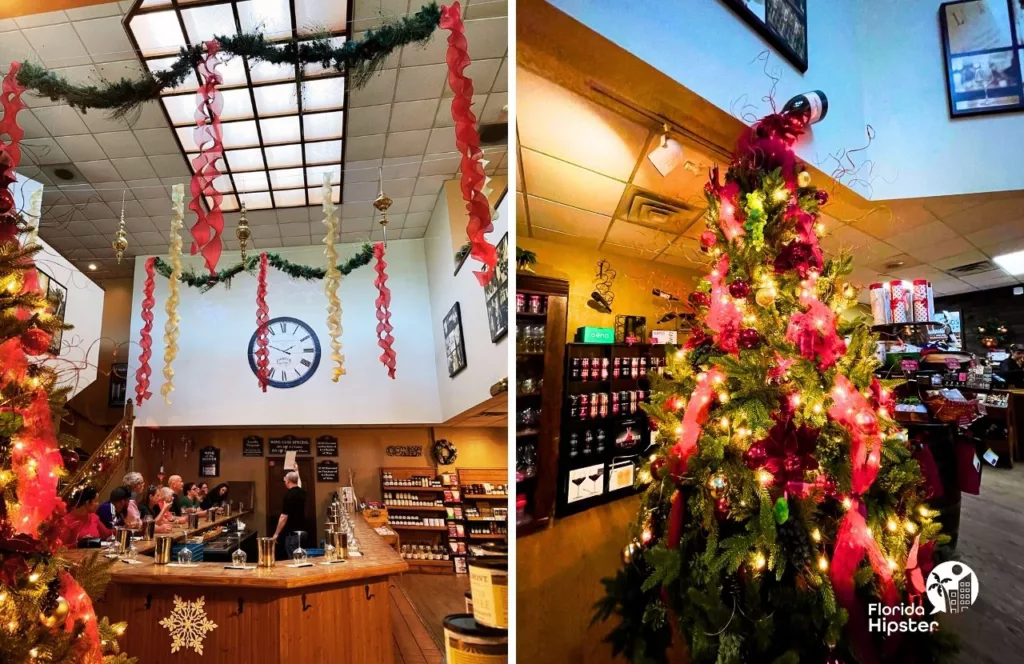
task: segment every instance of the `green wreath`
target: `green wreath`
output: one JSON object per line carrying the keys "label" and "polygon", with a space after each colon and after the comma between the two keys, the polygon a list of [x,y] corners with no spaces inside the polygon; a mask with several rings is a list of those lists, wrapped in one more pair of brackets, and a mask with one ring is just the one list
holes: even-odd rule
{"label": "green wreath", "polygon": [[457,457],[458,452],[456,446],[446,439],[438,439],[433,446],[433,453],[437,462],[442,465],[451,465]]}
{"label": "green wreath", "polygon": [[[348,40],[340,47],[332,46],[330,36],[320,35],[301,44],[293,41],[281,44],[268,43],[263,34],[239,34],[231,37],[215,36],[221,51],[233,56],[242,56],[253,62],[267,62],[273,64],[315,64],[345,74],[355,88],[362,87],[394,51],[405,45],[428,40],[440,24],[441,10],[433,1],[414,14],[366,31],[362,40]],[[168,69],[153,73],[147,73],[135,80],[125,78],[100,85],[74,85],[60,75],[36,63],[22,62],[16,78],[20,85],[54,101],[60,101],[84,112],[89,108],[109,110],[111,118],[120,119],[130,115],[147,101],[158,99],[163,91],[179,86],[198,66],[206,56],[205,45],[199,44],[180,50],[178,58]]]}

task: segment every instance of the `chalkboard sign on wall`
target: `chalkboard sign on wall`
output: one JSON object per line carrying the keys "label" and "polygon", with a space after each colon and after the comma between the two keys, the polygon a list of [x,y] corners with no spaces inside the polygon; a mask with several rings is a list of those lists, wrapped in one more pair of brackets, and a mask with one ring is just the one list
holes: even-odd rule
{"label": "chalkboard sign on wall", "polygon": [[206,446],[199,451],[199,477],[218,477],[220,474],[220,449],[212,446]]}
{"label": "chalkboard sign on wall", "polygon": [[328,435],[317,437],[316,444],[317,456],[326,457],[338,457],[338,440],[335,436]]}
{"label": "chalkboard sign on wall", "polygon": [[269,438],[269,454],[274,455],[283,455],[288,452],[293,451],[300,455],[311,455],[311,439],[307,437],[302,438],[291,435]]}
{"label": "chalkboard sign on wall", "polygon": [[264,457],[263,438],[259,436],[248,436],[243,439],[243,457]]}
{"label": "chalkboard sign on wall", "polygon": [[317,479],[318,482],[338,482],[340,474],[338,462],[327,460],[316,463]]}

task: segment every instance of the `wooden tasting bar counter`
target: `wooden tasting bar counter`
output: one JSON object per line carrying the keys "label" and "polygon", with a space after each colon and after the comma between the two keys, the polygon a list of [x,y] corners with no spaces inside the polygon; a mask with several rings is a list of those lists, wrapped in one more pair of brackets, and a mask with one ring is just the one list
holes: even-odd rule
{"label": "wooden tasting bar counter", "polygon": [[[409,569],[398,553],[359,516],[354,527],[362,555],[339,564],[321,565],[323,558],[311,558],[313,567],[294,568],[279,560],[274,567],[245,571],[225,569],[225,563],[199,563],[194,567],[159,566],[147,559],[138,565],[116,563],[106,597],[97,607],[97,614],[128,623],[124,645],[127,652],[148,664],[173,663],[236,664],[242,662],[315,662],[319,664],[393,664],[394,659],[388,579]],[[217,627],[206,632],[201,641],[202,655],[186,642],[172,655],[173,640],[169,629],[159,624],[174,613],[176,597],[185,602],[205,601],[202,610]]]}
{"label": "wooden tasting bar counter", "polygon": [[[239,519],[243,519],[253,514],[253,510],[244,510],[229,516],[219,515],[211,523],[205,518],[201,518],[197,529],[185,531],[179,524],[175,524],[173,532],[163,534],[173,536],[175,543],[184,542],[186,538],[191,538]],[[155,548],[155,540],[139,540],[134,543],[140,554],[149,556],[153,555]]]}

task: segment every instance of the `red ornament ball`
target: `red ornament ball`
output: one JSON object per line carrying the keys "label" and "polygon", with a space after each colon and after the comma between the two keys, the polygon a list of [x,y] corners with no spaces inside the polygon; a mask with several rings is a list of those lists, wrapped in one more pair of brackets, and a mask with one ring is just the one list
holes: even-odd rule
{"label": "red ornament ball", "polygon": [[747,466],[752,470],[762,467],[767,460],[768,454],[767,449],[763,442],[756,442],[750,446],[744,455],[744,460]]}
{"label": "red ornament ball", "polygon": [[819,206],[823,206],[827,204],[829,200],[829,195],[825,190],[819,189],[815,192],[815,196]]}
{"label": "red ornament ball", "polygon": [[708,307],[711,303],[710,296],[706,293],[699,291],[692,291],[688,297],[689,301],[692,305],[702,307]]}
{"label": "red ornament ball", "polygon": [[0,216],[5,216],[9,214],[14,210],[15,202],[12,193],[7,189],[0,189]]}
{"label": "red ornament ball", "polygon": [[761,344],[762,340],[760,333],[756,329],[750,328],[743,328],[739,334],[739,345],[745,349],[752,349],[757,347]]}
{"label": "red ornament ball", "polygon": [[706,251],[717,244],[717,234],[711,230],[706,230],[701,234],[700,239],[701,247]]}
{"label": "red ornament ball", "polygon": [[740,279],[734,281],[729,284],[729,292],[732,297],[738,299],[746,299],[749,295],[751,291],[751,287],[747,281]]}
{"label": "red ornament ball", "polygon": [[663,470],[666,464],[665,457],[657,457],[651,464],[650,469],[652,477],[656,480],[661,480],[663,476]]}
{"label": "red ornament ball", "polygon": [[38,328],[31,328],[22,333],[20,339],[23,347],[28,355],[40,355],[47,351],[49,347],[51,338],[45,331]]}
{"label": "red ornament ball", "polygon": [[715,502],[714,511],[716,518],[720,520],[728,517],[731,510],[731,504],[727,497],[723,496]]}

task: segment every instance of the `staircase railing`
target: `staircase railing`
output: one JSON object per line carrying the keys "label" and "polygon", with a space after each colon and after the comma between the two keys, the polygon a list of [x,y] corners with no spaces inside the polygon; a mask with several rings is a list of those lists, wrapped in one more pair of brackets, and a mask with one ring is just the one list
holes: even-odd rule
{"label": "staircase railing", "polygon": [[133,402],[129,398],[126,402],[123,418],[118,422],[92,455],[80,465],[74,474],[64,482],[59,495],[66,501],[71,495],[88,486],[92,486],[101,494],[131,454],[134,416]]}

